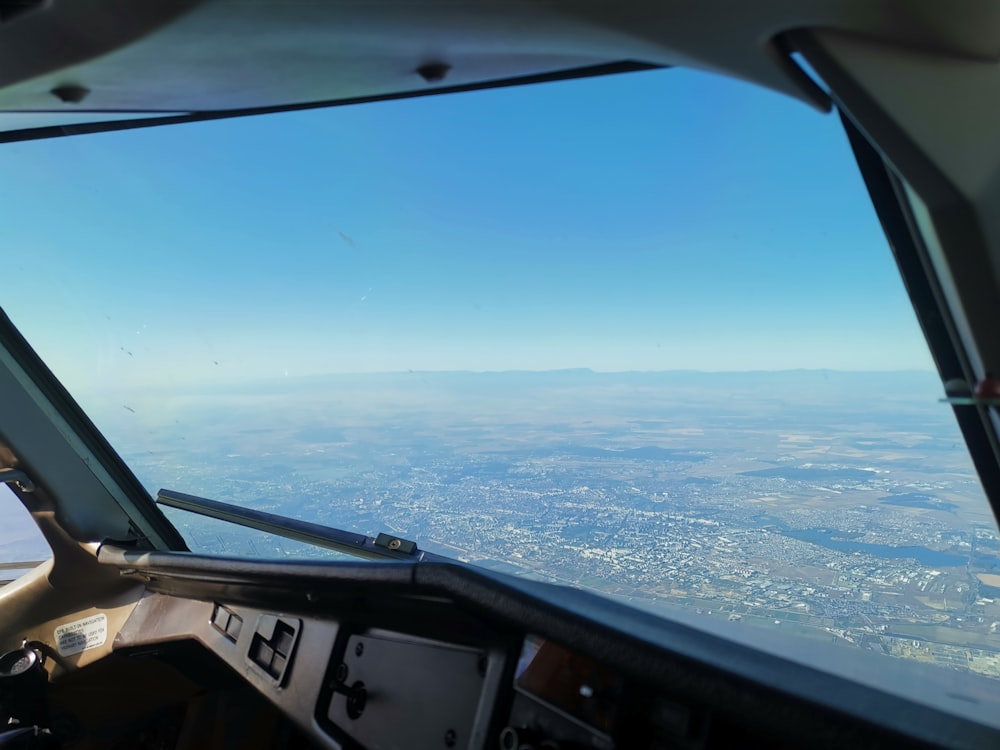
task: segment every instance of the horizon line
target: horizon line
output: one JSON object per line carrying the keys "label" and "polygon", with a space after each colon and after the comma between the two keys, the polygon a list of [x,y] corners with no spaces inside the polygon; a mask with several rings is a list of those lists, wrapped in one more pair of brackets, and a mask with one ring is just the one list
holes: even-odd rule
{"label": "horizon line", "polygon": [[335,371],[305,375],[286,375],[268,376],[277,378],[292,377],[320,377],[346,375],[397,375],[420,374],[534,374],[583,373],[599,375],[653,374],[706,374],[710,375],[733,374],[829,373],[844,374],[882,374],[905,373],[938,374],[934,368],[862,369],[811,368],[806,367],[770,369],[753,368],[720,370],[691,368],[606,370],[587,367],[562,367],[558,368],[530,369],[526,368],[492,369],[423,369]]}

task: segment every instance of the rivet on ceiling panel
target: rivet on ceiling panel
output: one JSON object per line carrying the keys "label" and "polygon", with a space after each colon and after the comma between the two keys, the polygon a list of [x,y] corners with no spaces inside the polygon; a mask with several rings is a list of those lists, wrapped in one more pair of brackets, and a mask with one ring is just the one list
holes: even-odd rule
{"label": "rivet on ceiling panel", "polygon": [[50,93],[57,97],[61,102],[77,104],[83,101],[90,92],[90,90],[77,84],[67,84],[53,88]]}
{"label": "rivet on ceiling panel", "polygon": [[451,66],[446,63],[440,62],[431,62],[422,65],[415,70],[427,83],[437,83],[442,81],[450,70]]}

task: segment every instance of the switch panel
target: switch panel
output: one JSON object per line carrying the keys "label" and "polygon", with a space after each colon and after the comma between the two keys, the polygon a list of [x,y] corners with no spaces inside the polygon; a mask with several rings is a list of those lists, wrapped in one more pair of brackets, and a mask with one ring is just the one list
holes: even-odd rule
{"label": "switch panel", "polygon": [[292,660],[295,646],[301,627],[301,620],[293,618],[284,618],[272,615],[261,615],[258,619],[248,652],[248,660],[263,671],[277,687],[282,685]]}
{"label": "switch panel", "polygon": [[243,618],[227,607],[220,604],[216,603],[213,610],[211,624],[225,636],[231,642],[236,643],[242,630]]}

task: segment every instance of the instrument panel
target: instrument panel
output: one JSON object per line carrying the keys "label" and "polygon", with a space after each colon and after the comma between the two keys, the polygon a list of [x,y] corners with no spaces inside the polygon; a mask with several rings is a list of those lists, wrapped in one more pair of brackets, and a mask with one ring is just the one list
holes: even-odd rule
{"label": "instrument panel", "polygon": [[198,639],[312,736],[319,746],[372,750],[403,748],[561,748],[583,747],[612,750],[625,682],[621,674],[584,655],[538,636],[505,635],[464,622],[460,628],[440,620],[438,627],[452,636],[448,639],[428,637],[428,617],[414,617],[413,633],[356,617],[343,622],[217,602],[209,603],[147,593],[117,641],[116,648],[128,648],[145,642],[185,637]]}
{"label": "instrument panel", "polygon": [[[497,669],[490,675],[490,654],[487,649],[441,642],[385,630],[344,630],[337,639],[317,708],[318,722],[336,738],[361,747],[382,750],[405,746],[457,748],[482,747],[486,742],[492,707],[498,692]],[[503,654],[493,654],[494,665],[503,668]]]}
{"label": "instrument panel", "polygon": [[527,636],[516,673],[516,689],[560,711],[586,726],[608,735],[613,731],[618,704],[624,687],[624,681],[620,674],[584,655],[537,636]]}
{"label": "instrument panel", "polygon": [[538,636],[527,635],[516,667],[514,683],[515,694],[508,725],[500,732],[499,745],[504,750],[515,750],[542,738],[559,737],[597,748],[612,748],[618,710],[624,689],[624,679],[619,673],[580,653]]}
{"label": "instrument panel", "polygon": [[504,750],[549,750],[683,747],[689,749],[774,744],[774,740],[833,747],[906,745],[915,737],[929,745],[996,746],[996,731],[930,706],[909,701],[671,620],[653,617],[581,591],[496,576],[470,568],[447,565],[292,565],[263,562],[220,563],[186,555],[115,552],[113,563],[146,581],[146,591],[114,638],[114,651],[125,657],[184,642],[206,648],[320,748],[500,748]]}

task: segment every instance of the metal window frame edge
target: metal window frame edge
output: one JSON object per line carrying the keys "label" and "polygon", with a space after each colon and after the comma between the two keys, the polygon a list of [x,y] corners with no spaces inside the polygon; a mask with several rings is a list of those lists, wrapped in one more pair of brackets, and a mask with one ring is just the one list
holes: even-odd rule
{"label": "metal window frame edge", "polygon": [[[105,492],[128,519],[131,542],[142,548],[179,551],[188,551],[187,545],[177,530],[156,506],[151,497],[128,466],[22,335],[4,311],[0,308],[0,370],[5,371],[22,391],[20,398],[29,400],[54,427],[64,444],[84,465],[101,491]],[[56,503],[59,515],[72,520],[78,498],[71,498],[51,481],[51,475],[58,475],[58,467],[40,466],[37,458],[30,467],[21,463],[17,445],[18,430],[29,428],[18,424],[9,422],[0,424],[0,438],[6,436],[11,455],[0,458],[4,462],[26,471],[37,486]],[[15,487],[15,493],[31,511],[31,499]],[[78,539],[82,542],[103,541],[94,539]]]}
{"label": "metal window frame edge", "polygon": [[[957,344],[960,340],[939,285],[931,270],[926,248],[905,195],[907,187],[850,118],[841,113],[841,119],[870,197],[888,241],[908,295],[942,381],[957,379],[967,380],[971,376],[972,368],[964,352]],[[991,506],[995,518],[1000,518],[1000,455],[997,436],[984,412],[989,407],[952,405],[953,411]]]}
{"label": "metal window frame edge", "polygon": [[[785,44],[788,49],[800,53],[828,86],[865,184],[942,382],[957,379],[965,381],[971,390],[976,387],[981,359],[979,352],[967,350],[974,340],[961,326],[951,308],[961,305],[945,290],[907,194],[921,195],[886,152],[891,150],[928,185],[933,185],[938,201],[946,203],[952,215],[960,215],[975,224],[975,208],[966,202],[931,158],[920,151],[920,146],[879,111],[877,103],[862,89],[863,81],[854,79],[832,59],[807,30],[786,34]],[[996,427],[997,419],[988,406],[954,406],[953,410],[996,521],[1000,520],[1000,437]],[[897,143],[881,143],[879,138],[896,138]],[[986,242],[977,230],[973,233],[980,242]],[[934,206],[929,206],[931,221],[935,218]]]}

